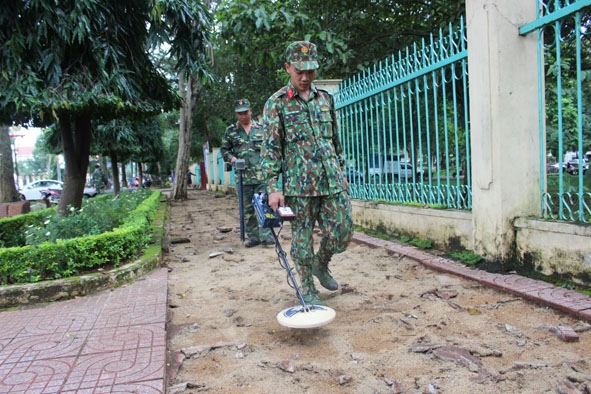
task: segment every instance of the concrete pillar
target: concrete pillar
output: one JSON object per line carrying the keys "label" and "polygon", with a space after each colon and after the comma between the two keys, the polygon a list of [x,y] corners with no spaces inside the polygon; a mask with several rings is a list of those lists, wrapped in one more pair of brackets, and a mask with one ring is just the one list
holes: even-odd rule
{"label": "concrete pillar", "polygon": [[525,37],[519,35],[518,28],[536,19],[536,0],[466,0],[466,11],[469,60],[470,112],[473,186],[473,230],[474,250],[492,260],[512,258],[515,238],[512,224],[515,217],[540,216],[540,153],[537,62],[537,40],[535,32]]}
{"label": "concrete pillar", "polygon": [[334,94],[338,91],[339,87],[340,82],[341,83],[342,79],[325,79],[321,80],[315,80],[314,83],[318,89],[319,88],[324,89],[328,91],[329,93]]}
{"label": "concrete pillar", "polygon": [[211,165],[210,172],[212,176],[210,180],[210,184],[214,184],[218,185],[220,184],[220,180],[223,176],[223,174],[220,174],[218,163],[217,159],[219,154],[220,148],[213,148],[211,152],[211,153],[213,160],[213,165]]}

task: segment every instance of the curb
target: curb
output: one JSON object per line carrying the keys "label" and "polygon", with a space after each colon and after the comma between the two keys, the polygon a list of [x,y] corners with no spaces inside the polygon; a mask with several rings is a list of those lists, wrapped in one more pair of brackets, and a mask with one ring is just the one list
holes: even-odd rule
{"label": "curb", "polygon": [[413,247],[390,241],[373,238],[362,233],[354,232],[353,241],[372,247],[381,247],[395,254],[403,255],[420,263],[431,269],[459,276],[482,284],[492,288],[519,296],[523,298],[549,307],[587,321],[591,322],[591,297],[577,292],[560,287],[550,283],[513,274],[504,275],[495,273],[491,273],[466,266],[457,262],[430,254]]}
{"label": "curb", "polygon": [[161,253],[161,247],[160,252],[148,254],[133,262],[118,268],[102,273],[96,273],[63,279],[18,285],[12,285],[0,287],[0,308],[6,308],[25,305],[60,301],[88,295],[101,291],[127,284],[152,271],[159,265]]}

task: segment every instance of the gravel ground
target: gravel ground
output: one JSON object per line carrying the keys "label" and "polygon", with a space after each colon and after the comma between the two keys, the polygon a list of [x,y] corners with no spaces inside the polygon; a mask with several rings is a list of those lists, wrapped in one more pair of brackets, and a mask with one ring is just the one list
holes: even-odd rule
{"label": "gravel ground", "polygon": [[[591,337],[589,324],[545,307],[464,279],[432,271],[404,256],[389,254],[383,249],[352,243],[346,252],[336,256],[331,264],[331,271],[340,284],[339,290],[332,292],[320,288],[320,297],[337,312],[334,321],[320,328],[296,329],[281,326],[276,319],[277,312],[297,304],[295,291],[289,287],[274,247],[245,248],[239,240],[238,204],[234,195],[220,196],[208,191],[190,190],[188,201],[172,202],[168,234],[171,242],[163,262],[172,270],[169,274],[168,375],[169,393],[441,393],[591,393],[591,371],[589,363]],[[579,338],[575,343],[562,340],[552,329],[559,326],[573,327]],[[279,235],[283,249],[289,251],[291,229],[287,223]]]}

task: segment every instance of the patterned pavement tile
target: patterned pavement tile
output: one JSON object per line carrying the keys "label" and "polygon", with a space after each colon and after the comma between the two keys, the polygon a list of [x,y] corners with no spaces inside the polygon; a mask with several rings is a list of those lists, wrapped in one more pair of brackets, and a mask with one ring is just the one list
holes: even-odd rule
{"label": "patterned pavement tile", "polygon": [[98,387],[73,391],[61,391],[60,394],[133,394],[165,394],[165,388],[162,380],[155,380],[151,381],[146,381],[119,385]]}
{"label": "patterned pavement tile", "polygon": [[0,355],[4,349],[12,342],[13,338],[7,338],[5,339],[0,339]]}
{"label": "patterned pavement tile", "polygon": [[39,360],[52,359],[75,356],[78,355],[86,340],[86,336],[89,332],[83,332],[81,337],[76,331],[69,334],[62,333],[46,335],[30,336],[18,336],[3,348],[0,352],[0,365],[28,362]]}
{"label": "patterned pavement tile", "polygon": [[[145,287],[140,289],[129,287],[119,289],[116,294],[112,294],[104,305],[104,309],[108,310],[109,309],[118,308],[132,304],[139,304],[152,305],[161,303],[166,296],[166,288],[159,288],[149,287],[150,282],[146,281],[141,285]],[[140,294],[142,298],[138,299]]]}
{"label": "patterned pavement tile", "polygon": [[83,355],[98,353],[121,351],[133,349],[166,346],[166,333],[164,327],[159,324],[150,324],[148,325],[136,325],[102,329],[93,331],[88,338],[84,347],[81,353]]}
{"label": "patterned pavement tile", "polygon": [[471,269],[446,259],[434,256],[429,257],[431,258],[423,259],[419,259],[418,261],[427,266],[433,269],[441,271],[449,272],[460,275],[464,276],[469,273]]}
{"label": "patterned pavement tile", "polygon": [[[61,301],[49,305],[44,309],[50,312],[54,310],[58,311],[66,308],[73,311],[91,311],[100,312],[104,306],[106,300],[110,297],[111,291],[107,290],[107,291],[100,292],[86,296],[73,298],[73,299]],[[118,291],[118,289],[114,289],[113,291]]]}
{"label": "patterned pavement tile", "polygon": [[41,394],[60,393],[60,389],[66,380],[69,373],[75,361],[75,357],[64,358],[49,360],[33,360],[29,362],[22,362],[14,364],[0,364],[0,393],[12,393]]}
{"label": "patterned pavement tile", "polygon": [[578,311],[582,311],[591,309],[591,297],[583,294],[559,287],[554,286],[551,288],[546,288],[536,292],[535,296],[542,301],[558,306]]}
{"label": "patterned pavement tile", "polygon": [[134,325],[157,324],[161,324],[163,329],[166,319],[166,304],[162,305],[147,305],[138,300],[136,304],[122,305],[117,308],[114,307],[105,309],[96,322],[94,329],[104,329],[118,327],[128,327]]}
{"label": "patterned pavement tile", "polygon": [[16,311],[2,312],[0,320],[0,339],[11,338],[22,330],[30,324],[34,324],[33,319],[35,315],[26,310],[24,311]]}
{"label": "patterned pavement tile", "polygon": [[0,394],[112,393],[165,394],[164,382],[166,355],[166,334],[165,330],[167,299],[167,269],[160,269],[124,287],[98,293],[94,295],[16,311],[0,312]]}
{"label": "patterned pavement tile", "polygon": [[540,290],[554,287],[553,284],[517,275],[498,275],[495,279],[492,284],[497,287],[507,289],[513,292],[521,294],[525,294],[530,293],[533,291],[540,291]]}
{"label": "patterned pavement tile", "polygon": [[152,347],[126,350],[117,352],[101,353],[80,356],[65,384],[62,389],[63,392],[73,391],[78,392],[89,389],[105,387],[111,388],[118,385],[150,381],[163,378],[166,359],[166,346]]}
{"label": "patterned pavement tile", "polygon": [[475,269],[465,267],[461,272],[460,275],[466,278],[472,279],[484,284],[491,284],[498,279],[499,274],[492,273],[484,271],[480,271]]}
{"label": "patterned pavement tile", "polygon": [[53,310],[37,313],[35,319],[31,320],[22,330],[19,336],[40,336],[50,334],[62,334],[83,331],[87,331],[93,328],[98,317],[98,312],[93,310],[84,311],[73,309],[72,311],[66,304],[59,310]]}

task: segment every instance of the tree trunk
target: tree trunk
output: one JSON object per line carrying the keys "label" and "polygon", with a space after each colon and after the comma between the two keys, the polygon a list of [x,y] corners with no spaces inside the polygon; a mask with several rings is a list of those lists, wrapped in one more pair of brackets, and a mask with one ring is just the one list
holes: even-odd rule
{"label": "tree trunk", "polygon": [[143,166],[141,162],[137,162],[137,168],[138,172],[139,182],[138,188],[141,188],[143,185]]}
{"label": "tree trunk", "polygon": [[[157,163],[158,181],[158,185],[161,187],[165,186],[164,185],[164,178],[162,172],[161,162],[159,160]],[[152,180],[153,184],[156,183],[156,179],[154,177]]]}
{"label": "tree trunk", "polygon": [[19,194],[15,185],[15,181],[13,172],[14,166],[9,133],[9,125],[0,125],[0,202],[14,202],[19,200]]}
{"label": "tree trunk", "polygon": [[125,188],[129,187],[128,177],[126,173],[126,163],[122,163],[121,168],[121,174],[123,185],[124,189]]}
{"label": "tree trunk", "polygon": [[91,134],[91,122],[89,117],[85,114],[78,114],[77,118],[73,119],[66,115],[61,115],[59,124],[61,135],[65,162],[64,185],[58,206],[58,213],[68,216],[69,212],[68,208],[71,206],[78,209],[81,208],[89,161]]}
{"label": "tree trunk", "polygon": [[175,200],[182,200],[187,199],[187,172],[189,168],[190,157],[190,153],[192,142],[192,134],[193,112],[194,107],[201,90],[201,86],[196,76],[190,76],[187,80],[182,72],[179,76],[179,86],[180,92],[183,98],[183,102],[180,113],[179,144],[175,169],[175,176],[172,188],[172,198]]}
{"label": "tree trunk", "polygon": [[48,154],[47,157],[46,169],[45,170],[47,174],[51,174],[54,172],[52,172],[55,168],[54,164],[53,166],[54,155],[50,154]]}
{"label": "tree trunk", "polygon": [[114,196],[115,196],[119,195],[120,191],[120,184],[119,173],[118,162],[117,151],[113,150],[110,154],[111,166],[112,167],[113,189]]}

